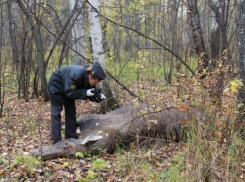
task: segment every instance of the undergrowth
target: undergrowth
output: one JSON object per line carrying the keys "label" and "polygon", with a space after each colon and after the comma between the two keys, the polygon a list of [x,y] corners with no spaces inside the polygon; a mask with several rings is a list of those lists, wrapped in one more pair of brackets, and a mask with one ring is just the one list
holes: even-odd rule
{"label": "undergrowth", "polygon": [[[242,86],[241,81],[233,78],[231,79],[227,69],[222,66],[223,76],[222,90],[217,95],[217,90],[212,89],[218,85],[217,81],[220,74],[216,74],[217,70],[207,75],[205,79],[201,80],[194,78],[188,78],[184,75],[177,75],[174,83],[175,89],[171,89],[179,97],[172,97],[172,105],[176,105],[181,110],[187,110],[191,115],[191,120],[184,123],[185,132],[184,143],[185,141],[184,149],[178,149],[179,153],[181,150],[181,157],[178,153],[172,158],[175,158],[174,163],[154,175],[149,174],[152,167],[148,166],[148,173],[144,174],[141,170],[140,176],[145,175],[144,181],[213,181],[243,181],[245,178],[244,174],[245,168],[244,155],[245,151],[244,134],[244,121],[238,120],[238,107],[236,98],[237,92]],[[123,174],[129,174],[132,169],[139,168],[140,163],[144,163],[147,159],[141,158],[138,162],[131,160],[138,155],[137,152],[127,160],[120,156],[117,158],[122,160],[123,166],[128,166],[118,170]],[[154,100],[162,102],[159,97]],[[164,89],[164,86],[158,89]],[[214,95],[218,97],[213,98]]]}
{"label": "undergrowth", "polygon": [[[63,166],[65,171],[70,174],[75,176],[76,181],[146,181],[192,182],[201,181],[209,182],[222,181],[244,181],[245,165],[244,155],[245,149],[244,137],[245,129],[244,121],[238,120],[238,110],[244,106],[237,105],[237,92],[241,87],[241,81],[230,76],[228,71],[224,67],[223,72],[222,90],[217,91],[216,87],[219,74],[219,70],[209,74],[202,80],[194,77],[188,77],[183,74],[176,74],[171,85],[167,85],[162,78],[152,79],[144,79],[144,76],[135,84],[129,84],[128,87],[136,93],[139,93],[140,99],[152,105],[159,103],[168,106],[175,106],[181,111],[188,111],[190,120],[182,122],[183,134],[180,142],[169,141],[159,138],[149,138],[142,140],[146,143],[135,142],[131,143],[126,149],[120,141],[112,158],[107,160],[103,155],[84,162],[86,158],[92,158],[80,153],[80,160],[76,159],[66,165],[60,165],[62,159],[51,161],[52,165],[48,163],[41,164],[37,161],[31,158],[27,158],[14,150],[16,143],[1,149],[0,162],[0,180],[4,179],[1,175],[6,175],[5,167],[8,165],[10,170],[24,170],[25,180],[30,172],[34,177],[32,169],[35,168],[35,172],[42,168],[40,174],[53,177],[48,179],[53,180],[57,175],[57,166]],[[23,140],[29,137],[28,135],[33,135],[29,141],[39,139],[40,131],[45,132],[47,129],[49,115],[45,116],[42,112],[47,109],[44,109],[38,114],[37,108],[32,114],[17,120],[15,116],[10,114],[13,109],[23,111],[14,104],[8,106],[10,110],[5,110],[5,119],[2,120],[1,126],[14,128],[11,124],[15,122],[22,132],[16,131],[17,134],[21,133]],[[121,104],[138,102],[138,99],[133,98],[126,92],[119,91],[115,92],[122,102]],[[72,168],[68,165],[71,163],[79,170],[76,174]],[[34,122],[39,119],[43,123],[37,131],[38,125]],[[18,154],[12,155],[8,158],[7,150]],[[43,138],[47,140],[45,144],[49,142],[47,133]],[[24,179],[20,177],[16,177],[17,180]],[[7,120],[9,124],[4,126]],[[137,69],[141,69],[139,64]],[[1,129],[0,133],[5,133]],[[9,175],[7,179],[12,179]],[[49,172],[50,167],[53,171]]]}

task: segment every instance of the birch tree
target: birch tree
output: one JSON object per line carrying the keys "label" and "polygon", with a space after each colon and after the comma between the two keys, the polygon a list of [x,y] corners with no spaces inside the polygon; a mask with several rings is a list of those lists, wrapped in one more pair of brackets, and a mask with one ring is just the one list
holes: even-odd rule
{"label": "birch tree", "polygon": [[90,34],[92,46],[92,50],[94,61],[96,61],[100,63],[105,70],[104,56],[104,53],[102,39],[102,34],[100,22],[100,18],[98,14],[93,8],[97,8],[95,9],[99,10],[99,4],[98,0],[92,0],[94,1],[90,1],[90,3],[92,6],[93,7],[89,6],[89,11],[90,29]]}
{"label": "birch tree", "polygon": [[[79,0],[75,9],[73,10],[77,12],[73,15],[71,22],[73,26],[72,27],[72,46],[74,51],[73,52],[73,64],[78,65],[83,65],[85,64],[85,60],[82,58],[85,57],[85,47],[84,22],[83,20],[84,16],[83,5],[84,7],[84,2],[83,0]],[[76,4],[76,0],[70,0],[70,8],[72,11],[75,4]]]}
{"label": "birch tree", "polygon": [[[90,29],[90,33],[92,48],[92,52],[94,61],[96,61],[100,63],[104,70],[106,70],[105,67],[104,54],[102,38],[102,34],[100,22],[100,17],[98,13],[95,11],[99,11],[99,1],[97,0],[93,0],[91,1],[87,1],[89,4],[89,11]],[[112,93],[109,87],[109,85],[107,81],[106,80],[102,82],[101,86],[104,93],[108,100],[107,101],[102,103],[101,106],[101,111],[106,111],[107,109],[114,108],[117,103],[115,99],[112,97]]]}

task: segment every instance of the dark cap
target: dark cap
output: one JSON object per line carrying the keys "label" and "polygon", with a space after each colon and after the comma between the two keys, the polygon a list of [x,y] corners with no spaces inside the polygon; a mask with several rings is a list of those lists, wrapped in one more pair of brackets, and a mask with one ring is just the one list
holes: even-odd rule
{"label": "dark cap", "polygon": [[97,77],[96,78],[100,80],[104,80],[106,77],[106,75],[103,69],[99,63],[97,62],[95,62],[92,67],[93,75]]}

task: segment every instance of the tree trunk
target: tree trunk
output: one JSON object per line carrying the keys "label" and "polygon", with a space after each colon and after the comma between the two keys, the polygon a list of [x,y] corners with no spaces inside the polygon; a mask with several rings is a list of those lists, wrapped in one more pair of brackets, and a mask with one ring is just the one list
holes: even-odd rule
{"label": "tree trunk", "polygon": [[188,14],[188,19],[190,28],[191,26],[192,32],[192,37],[194,41],[195,51],[199,58],[198,63],[198,73],[201,74],[205,71],[204,70],[208,67],[208,55],[206,50],[204,41],[203,36],[200,20],[197,3],[197,0],[187,0]]}
{"label": "tree trunk", "polygon": [[21,73],[21,69],[19,68],[19,64],[20,60],[18,52],[19,52],[18,47],[17,37],[19,37],[17,34],[18,28],[18,24],[17,17],[19,17],[17,14],[16,3],[13,1],[9,1],[7,4],[9,28],[10,39],[11,43],[13,60],[13,63],[16,67],[16,76],[18,84],[18,98],[20,98],[20,96],[22,88],[21,80],[23,75]]}
{"label": "tree trunk", "polygon": [[[69,45],[69,30],[67,27],[66,32],[63,36],[63,38],[62,36],[63,42],[61,43],[62,45],[62,47],[59,59],[59,67],[63,66],[62,65],[63,58],[64,59],[66,59],[65,64],[68,65],[68,59],[69,51],[69,47],[66,45]],[[68,9],[72,9],[69,6],[69,5],[66,0],[62,0],[62,11],[66,12]],[[65,22],[66,18],[68,15],[68,13],[63,13],[62,16],[62,22]],[[63,24],[62,25],[63,27]]]}
{"label": "tree trunk", "polygon": [[[128,8],[130,5],[130,0],[125,0],[126,10],[124,17],[124,21],[123,19],[125,26],[130,27],[131,27],[130,20],[130,15],[128,9]],[[124,47],[125,51],[130,51],[131,49],[132,44],[131,43],[131,39],[130,41],[131,37],[129,33],[129,30],[127,29],[125,29],[127,36],[126,35],[125,40]]]}
{"label": "tree trunk", "polygon": [[28,9],[25,6],[22,1],[23,0],[16,0],[16,1],[19,5],[29,22],[31,27],[36,48],[37,57],[38,63],[39,74],[41,81],[41,86],[43,94],[43,97],[44,101],[48,101],[49,99],[47,91],[47,87],[46,72],[46,67],[44,57],[44,53],[41,36],[40,28],[38,25],[38,20],[35,24],[32,17],[32,15]]}
{"label": "tree trunk", "polygon": [[[74,13],[71,21],[73,26],[72,27],[72,46],[74,51],[73,52],[73,64],[76,65],[83,65],[86,63],[84,59],[83,59],[85,56],[85,46],[86,48],[85,41],[85,37],[84,28],[85,30],[84,23],[84,13],[83,15],[84,4],[83,0],[80,0],[77,4],[76,8],[75,9],[76,13]],[[76,3],[76,1],[75,0],[71,0],[70,6],[72,10]]]}
{"label": "tree trunk", "polygon": [[[173,7],[169,10],[171,11],[172,25],[170,25],[171,27],[171,36],[172,34],[171,41],[171,49],[172,51],[177,53],[177,44],[176,40],[177,36],[176,31],[177,33],[176,27],[177,29],[177,16],[179,7],[179,3],[175,0],[171,0],[170,2],[170,6]],[[167,83],[171,85],[172,79],[172,73],[173,67],[175,56],[174,57],[172,53],[170,56],[169,69],[170,67],[167,80]]]}
{"label": "tree trunk", "polygon": [[224,50],[228,48],[227,33],[227,22],[228,20],[227,11],[229,8],[230,0],[214,0],[216,1],[211,0],[207,0],[207,2],[212,11],[213,11],[214,17],[212,21],[211,40],[212,40],[211,44],[212,58],[217,58],[215,59],[221,58],[222,55]]}
{"label": "tree trunk", "polygon": [[213,84],[210,92],[212,96],[216,101],[215,101],[219,107],[221,103],[221,95],[223,94],[224,74],[222,67],[217,67],[216,64],[221,64],[222,66],[228,62],[226,61],[231,59],[231,56],[229,52],[224,50],[228,48],[227,33],[227,27],[228,16],[226,16],[228,12],[230,0],[207,0],[207,2],[209,6],[213,12],[214,16],[211,33],[211,49],[212,53],[211,54],[212,58],[216,59],[212,65],[214,68],[219,69],[219,73],[217,79],[217,83]]}
{"label": "tree trunk", "polygon": [[18,37],[17,33],[18,29],[17,25],[18,25],[16,21],[16,17],[19,16],[15,13],[17,13],[15,6],[16,6],[15,2],[11,2],[10,0],[7,4],[8,10],[9,30],[11,41],[12,50],[13,60],[14,63],[18,63],[19,61],[18,48],[17,37]]}
{"label": "tree trunk", "polygon": [[[99,4],[98,0],[94,0],[89,2],[89,10],[90,30],[90,34],[92,46],[92,52],[94,60],[100,63],[104,70],[106,70],[105,66],[104,55],[102,38],[102,34],[100,22],[100,17],[96,11],[95,12],[94,8],[98,10],[99,10]],[[106,111],[115,107],[115,103],[118,103],[112,95],[112,93],[108,83],[107,82],[106,84],[107,80],[104,80],[100,85],[102,88],[102,90],[105,95],[108,99],[104,102],[101,103],[101,112],[104,111]]]}
{"label": "tree trunk", "polygon": [[[2,76],[2,45],[3,41],[2,43],[3,26],[1,26],[0,29],[0,73],[1,77],[0,82],[0,118],[2,117],[3,109],[4,100],[3,89],[5,87],[2,87],[2,79],[4,79],[4,76]],[[0,22],[2,25],[3,19],[3,13],[2,11],[4,10],[0,9]]]}
{"label": "tree trunk", "polygon": [[238,102],[242,104],[242,107],[239,107],[240,113],[240,117],[238,117],[242,120],[244,119],[245,101],[245,91],[244,93],[245,87],[245,0],[241,0],[240,9],[240,14],[239,35],[238,39],[239,43],[239,67],[240,71],[239,78],[242,80],[243,84],[243,88],[241,89],[239,89],[238,96]]}

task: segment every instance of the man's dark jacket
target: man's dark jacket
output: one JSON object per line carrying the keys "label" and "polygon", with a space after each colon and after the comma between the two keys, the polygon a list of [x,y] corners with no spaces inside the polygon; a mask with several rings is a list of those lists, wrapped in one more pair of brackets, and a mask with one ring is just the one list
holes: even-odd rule
{"label": "man's dark jacket", "polygon": [[80,99],[85,100],[89,98],[89,100],[97,102],[95,96],[91,97],[87,97],[86,93],[88,89],[94,88],[96,87],[91,87],[89,83],[88,76],[86,73],[86,69],[89,65],[82,66],[78,65],[69,65],[60,68],[55,71],[51,76],[49,80],[48,89],[50,100],[53,104],[59,104],[69,102],[69,100],[75,100]]}

